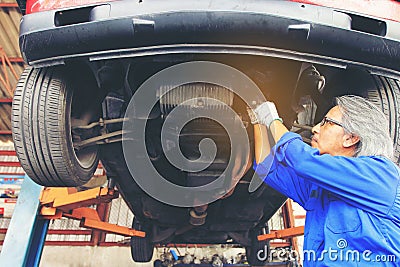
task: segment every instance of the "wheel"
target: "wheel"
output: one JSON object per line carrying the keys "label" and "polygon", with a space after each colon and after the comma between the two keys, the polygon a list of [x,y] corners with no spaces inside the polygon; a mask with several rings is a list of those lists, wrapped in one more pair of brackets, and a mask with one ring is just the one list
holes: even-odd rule
{"label": "wheel", "polygon": [[375,75],[371,75],[374,81],[375,88],[367,91],[367,98],[381,108],[382,110],[389,120],[390,133],[394,144],[394,160],[398,165],[400,162],[400,81],[395,79]]}
{"label": "wheel", "polygon": [[75,121],[82,123],[94,111],[88,108],[92,106],[85,102],[78,94],[74,95],[75,89],[71,80],[67,78],[62,68],[26,68],[23,73],[16,88],[12,108],[12,127],[14,143],[17,155],[23,168],[30,178],[37,183],[44,186],[63,186],[68,187],[79,186],[87,182],[93,175],[98,165],[98,151],[97,146],[89,146],[79,150],[74,150],[74,135],[71,130]]}
{"label": "wheel", "polygon": [[266,227],[252,229],[249,234],[251,239],[251,246],[245,247],[247,262],[252,266],[265,266],[268,261],[269,261],[270,247],[269,240],[259,241],[258,242],[257,236],[263,234],[268,233],[268,226],[264,226]]}
{"label": "wheel", "polygon": [[149,229],[139,222],[136,217],[133,220],[132,228],[136,230],[146,231],[146,235],[143,239],[143,237],[131,237],[131,241],[130,242],[132,259],[136,262],[148,262],[152,260],[154,249],[154,245],[151,241],[150,233]]}

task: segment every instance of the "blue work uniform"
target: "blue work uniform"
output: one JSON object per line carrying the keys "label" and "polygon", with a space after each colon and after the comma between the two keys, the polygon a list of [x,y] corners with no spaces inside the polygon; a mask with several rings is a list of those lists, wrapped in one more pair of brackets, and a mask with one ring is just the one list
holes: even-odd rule
{"label": "blue work uniform", "polygon": [[253,167],[264,182],[298,203],[307,211],[305,226],[303,255],[301,255],[305,266],[400,266],[400,187],[399,168],[387,158],[379,156],[368,156],[352,157],[324,155],[320,155],[318,150],[304,143],[298,134],[288,132],[278,141],[264,161]]}

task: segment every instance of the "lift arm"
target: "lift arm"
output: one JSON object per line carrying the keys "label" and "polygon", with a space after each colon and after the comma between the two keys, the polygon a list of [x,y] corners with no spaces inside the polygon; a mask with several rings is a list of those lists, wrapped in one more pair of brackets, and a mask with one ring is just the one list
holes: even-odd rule
{"label": "lift arm", "polygon": [[62,217],[65,217],[81,221],[80,226],[88,228],[121,235],[129,237],[135,236],[140,237],[145,237],[145,232],[136,230],[131,228],[103,222],[95,209],[88,207],[97,204],[109,202],[113,199],[117,198],[119,195],[115,189],[99,187],[79,192],[71,192],[72,188],[46,188],[41,192],[40,201],[42,205],[40,212],[41,216],[46,219],[58,219]]}
{"label": "lift arm", "polygon": [[259,241],[275,239],[279,239],[292,237],[299,236],[304,234],[304,226],[296,226],[298,227],[294,227],[280,230],[272,231],[268,234],[259,235],[257,238]]}

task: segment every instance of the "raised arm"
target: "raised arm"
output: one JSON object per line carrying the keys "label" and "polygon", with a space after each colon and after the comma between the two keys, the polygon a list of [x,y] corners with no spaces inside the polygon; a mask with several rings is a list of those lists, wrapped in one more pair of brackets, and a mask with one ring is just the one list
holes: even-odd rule
{"label": "raised arm", "polygon": [[249,116],[254,126],[255,157],[256,162],[257,164],[263,161],[267,156],[270,152],[271,146],[271,141],[269,138],[268,130],[270,130],[274,143],[278,142],[279,140],[288,130],[284,125],[281,118],[279,116],[274,103],[270,102],[265,102],[259,106],[254,110],[248,109]]}
{"label": "raised arm", "polygon": [[261,116],[252,110],[248,110],[250,119],[254,125],[255,164],[254,168],[259,177],[272,187],[288,197],[294,200],[304,207],[309,197],[309,192],[310,186],[308,182],[303,179],[296,176],[293,171],[283,169],[279,171],[279,163],[275,161],[275,152],[271,151],[271,147],[280,140],[283,135],[289,131],[283,124],[282,121],[277,114],[275,107],[272,102],[268,102],[272,104],[268,109],[261,112],[261,115],[265,112],[270,115],[270,107],[276,115],[266,119],[265,116]]}
{"label": "raised arm", "polygon": [[272,138],[270,141],[270,136],[268,133],[267,127],[261,124],[254,124],[254,136],[255,154],[255,158],[257,165],[261,162],[267,157],[270,152],[271,148],[288,130],[281,121],[277,120],[271,122],[270,131]]}

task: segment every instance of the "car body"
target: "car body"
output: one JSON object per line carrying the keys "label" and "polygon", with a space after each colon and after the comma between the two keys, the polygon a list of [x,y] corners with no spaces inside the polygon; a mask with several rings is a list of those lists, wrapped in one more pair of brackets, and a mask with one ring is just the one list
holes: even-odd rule
{"label": "car body", "polygon": [[[274,101],[287,127],[302,134],[307,141],[310,129],[332,105],[334,97],[343,94],[358,94],[375,101],[390,118],[392,135],[398,157],[400,74],[400,4],[396,1],[278,1],[252,0],[183,1],[121,1],[51,1],[19,1],[21,9],[27,13],[21,20],[20,35],[20,48],[25,61],[31,66],[22,75],[15,94],[12,119],[14,140],[18,156],[24,169],[33,180],[45,186],[79,186],[90,179],[100,158],[110,180],[114,181],[135,216],[133,227],[148,232],[147,238],[132,238],[132,255],[135,261],[150,261],[154,244],[177,243],[238,243],[246,247],[247,255],[251,264],[261,264],[255,253],[266,244],[257,241],[256,236],[266,230],[266,223],[285,201],[285,197],[266,185],[249,190],[254,174],[252,166],[254,156],[252,128],[245,108],[266,99]],[[143,158],[147,159],[158,173],[171,183],[190,188],[205,186],[223,176],[226,187],[218,187],[210,201],[195,197],[187,203],[173,205],[184,196],[166,190],[166,201],[151,190],[157,186],[145,187],[147,170]],[[195,172],[172,164],[167,152],[178,147],[186,159],[203,165],[201,143],[205,139],[212,139],[217,149],[211,164]],[[233,132],[244,130],[249,148],[237,149],[241,145],[232,141]],[[146,134],[131,136],[123,143],[124,130],[135,131],[140,124]],[[174,113],[181,106],[183,114],[193,114],[180,126],[180,118]],[[224,172],[231,161],[236,168],[228,173]],[[150,105],[147,113],[140,111],[141,105]],[[212,117],[217,113],[222,122],[210,119],[207,114]],[[139,93],[152,92],[145,98],[138,97]],[[140,142],[144,144],[146,150],[139,154]],[[196,77],[193,81],[182,79],[186,75]],[[257,92],[249,92],[253,85]]]}

